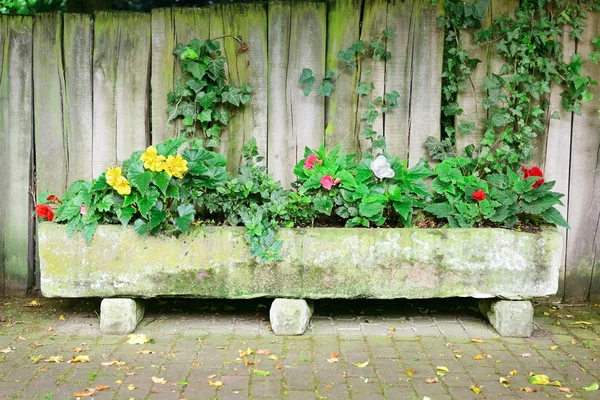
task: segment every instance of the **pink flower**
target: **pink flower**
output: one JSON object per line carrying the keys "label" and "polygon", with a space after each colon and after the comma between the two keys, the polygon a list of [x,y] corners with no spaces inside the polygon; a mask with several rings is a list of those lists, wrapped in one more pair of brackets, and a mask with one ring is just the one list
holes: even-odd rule
{"label": "pink flower", "polygon": [[85,205],[83,204],[80,209],[80,214],[82,215],[86,215],[87,213],[87,209]]}
{"label": "pink flower", "polygon": [[320,182],[323,188],[324,188],[331,191],[332,187],[340,183],[340,179],[338,177],[334,180],[332,176],[330,175],[324,175]]}
{"label": "pink flower", "polygon": [[304,168],[306,169],[310,169],[314,168],[314,163],[322,164],[322,160],[319,159],[316,155],[312,154],[310,154],[306,159],[304,164]]}

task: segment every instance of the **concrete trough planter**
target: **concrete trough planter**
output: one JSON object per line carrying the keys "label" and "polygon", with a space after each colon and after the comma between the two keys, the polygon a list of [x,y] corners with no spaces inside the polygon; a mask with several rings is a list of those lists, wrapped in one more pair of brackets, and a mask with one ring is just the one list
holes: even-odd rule
{"label": "concrete trough planter", "polygon": [[547,228],[536,234],[517,232],[501,229],[399,229],[323,228],[280,229],[277,236],[283,240],[282,261],[262,264],[250,256],[246,229],[241,227],[195,227],[179,238],[162,236],[138,236],[131,227],[100,226],[89,246],[79,233],[69,238],[65,224],[43,223],[38,228],[42,294],[47,297],[103,297],[101,325],[105,333],[130,333],[144,313],[139,299],[161,297],[244,299],[262,297],[276,298],[270,312],[272,327],[277,335],[303,334],[313,312],[311,299],[370,299],[470,297],[484,299],[479,307],[502,336],[529,336],[533,328],[533,309],[528,299],[551,295],[557,292],[562,253],[562,237],[555,228]]}

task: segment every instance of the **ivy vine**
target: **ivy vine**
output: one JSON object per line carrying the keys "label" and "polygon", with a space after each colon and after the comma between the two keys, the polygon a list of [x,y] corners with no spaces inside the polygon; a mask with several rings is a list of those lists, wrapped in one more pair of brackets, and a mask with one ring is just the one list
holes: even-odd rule
{"label": "ivy vine", "polygon": [[[251,99],[252,88],[246,83],[238,87],[228,83],[225,71],[226,59],[220,52],[220,43],[215,40],[207,40],[203,42],[194,38],[188,45],[178,44],[174,51],[182,70],[182,77],[176,84],[173,92],[169,93],[167,99],[169,106],[167,111],[169,116],[168,121],[181,120],[183,125],[179,135],[189,137],[196,137],[200,131],[207,148],[216,148],[219,144],[219,136],[222,129],[227,126],[236,109],[248,103]],[[238,53],[247,52],[248,46],[241,38],[229,35],[225,35],[236,40],[241,44]]]}

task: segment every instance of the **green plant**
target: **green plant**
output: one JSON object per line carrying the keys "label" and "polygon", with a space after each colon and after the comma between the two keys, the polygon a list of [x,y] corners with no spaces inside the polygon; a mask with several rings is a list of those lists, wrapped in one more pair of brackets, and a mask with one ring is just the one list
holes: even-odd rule
{"label": "green plant", "polygon": [[[347,71],[354,73],[360,69],[365,69],[365,75],[370,76],[370,70],[363,64],[367,59],[371,59],[373,63],[379,61],[385,61],[391,57],[391,53],[386,50],[385,42],[391,35],[391,31],[385,29],[377,39],[368,44],[361,39],[347,49],[338,51],[337,57],[344,66],[336,77],[336,71],[328,70],[317,89],[319,95],[330,97],[336,87],[336,83],[340,76]],[[361,137],[370,141],[371,145],[366,151],[371,154],[376,150],[385,150],[385,141],[382,135],[378,135],[373,126],[378,117],[398,107],[399,93],[395,90],[373,99],[372,94],[376,85],[371,81],[360,81],[355,90],[356,94],[367,101],[362,112],[361,120],[364,124]],[[308,68],[304,68],[298,82],[303,85],[304,96],[308,96],[311,92],[316,81],[313,71]]]}
{"label": "green plant", "polygon": [[[215,40],[207,40],[203,42],[194,38],[188,45],[178,44],[174,51],[182,70],[182,76],[172,92],[167,95],[169,120],[181,120],[183,127],[181,135],[195,138],[199,129],[209,148],[216,148],[219,144],[219,135],[222,129],[228,124],[236,109],[248,103],[251,99],[252,89],[248,84],[244,84],[240,87],[228,84],[225,70],[226,58],[221,55],[219,42]],[[240,49],[239,53],[247,50],[247,45],[240,38],[231,36],[240,42]]]}
{"label": "green plant", "polygon": [[344,221],[346,226],[380,226],[387,222],[393,226],[412,226],[412,218],[415,210],[423,206],[426,197],[431,194],[422,179],[432,174],[423,161],[410,169],[407,168],[407,161],[402,161],[385,153],[376,158],[368,154],[357,164],[353,161],[357,156],[343,154],[339,146],[329,152],[322,146],[319,150],[313,151],[307,148],[305,152],[305,158],[296,165],[294,172],[298,178],[298,192],[312,199],[314,209],[322,216],[331,216],[332,212]]}
{"label": "green plant", "polygon": [[52,1],[54,0],[0,0],[0,14],[11,14],[28,15],[43,12],[67,12],[66,0]]}
{"label": "green plant", "polygon": [[520,175],[509,168],[481,177],[476,174],[477,166],[472,159],[464,157],[451,157],[436,165],[434,170],[437,175],[431,183],[435,194],[433,202],[425,206],[424,210],[439,219],[447,221],[450,227],[495,226],[514,227],[519,221],[537,225],[544,222],[569,228],[568,224],[554,206],[563,205],[560,199],[564,195],[551,191],[555,182],[544,182],[542,173],[536,166],[529,170],[522,168]]}

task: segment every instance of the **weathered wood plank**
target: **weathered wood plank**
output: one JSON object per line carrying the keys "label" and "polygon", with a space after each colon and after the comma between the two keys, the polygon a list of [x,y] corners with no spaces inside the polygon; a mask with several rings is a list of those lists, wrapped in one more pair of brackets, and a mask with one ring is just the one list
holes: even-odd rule
{"label": "weathered wood plank", "polygon": [[269,171],[285,186],[289,186],[295,179],[292,170],[297,161],[303,158],[304,147],[317,148],[323,143],[324,121],[324,98],[314,93],[307,97],[303,95],[302,88],[298,81],[303,68],[311,68],[316,76],[323,76],[325,69],[326,4],[320,3],[306,3],[271,3],[268,7],[269,29],[268,41],[269,63],[269,95],[268,113],[269,117],[268,158]]}
{"label": "weathered wood plank", "polygon": [[173,50],[175,46],[175,38],[173,14],[171,8],[152,9],[152,54],[151,77],[151,97],[152,103],[151,128],[152,144],[162,142],[176,134],[174,125],[167,126],[168,117],[167,110],[167,94],[173,90],[173,77],[175,68]]}
{"label": "weathered wood plank", "polygon": [[[369,43],[380,38],[387,25],[387,12],[388,0],[365,0],[362,20],[361,39],[367,43]],[[359,98],[358,103],[358,113],[357,120],[360,121],[366,110],[365,106],[369,102],[379,97],[383,98],[385,90],[385,81],[386,63],[384,60],[378,61],[370,58],[362,62],[360,68],[360,82],[374,83],[374,88],[370,95],[364,98]],[[358,139],[360,153],[364,154],[371,145],[369,140],[362,139],[365,123],[357,123],[356,128],[355,135]],[[385,136],[384,127],[384,118],[381,114],[373,125],[373,129],[379,135]]]}
{"label": "weathered wood plank", "polygon": [[62,48],[62,14],[37,14],[33,28],[33,67],[35,152],[36,170],[36,189],[38,194],[48,189],[59,196],[65,192],[67,183],[68,160],[67,155],[67,142],[65,137],[64,126],[65,117],[63,109],[63,101],[65,93],[65,81]]}
{"label": "weathered wood plank", "polygon": [[94,36],[93,74],[94,97],[93,174],[97,175],[109,167],[125,159],[134,151],[144,149],[149,141],[149,112],[150,52],[150,14],[103,12],[98,12],[95,19]]}
{"label": "weathered wood plank", "polygon": [[[357,105],[358,97],[355,91],[359,77],[357,71],[349,69],[340,74],[336,82],[336,88],[330,97],[326,99],[326,123],[330,130],[325,137],[325,144],[329,149],[341,144],[344,152],[351,154],[358,152],[358,138],[355,134],[357,122]],[[346,65],[336,57],[339,51],[345,50],[354,44],[360,37],[360,19],[362,4],[362,0],[330,0],[328,5],[327,24],[327,40],[326,69],[334,71],[337,77]]]}
{"label": "weathered wood plank", "polygon": [[413,37],[416,28],[412,20],[413,5],[414,1],[396,1],[388,3],[387,16],[387,25],[392,35],[387,41],[387,48],[391,53],[391,59],[386,61],[385,86],[387,92],[397,91],[400,95],[398,102],[398,108],[384,116],[384,128],[388,153],[407,160],[409,152],[410,106],[412,69]]}
{"label": "weathered wood plank", "polygon": [[93,49],[92,36],[92,21],[89,15],[68,13],[63,15],[63,36],[64,74],[66,88],[63,101],[64,119],[63,123],[66,141],[67,157],[67,173],[66,180],[67,184],[82,179],[89,179],[93,178],[92,171],[93,109],[92,100],[92,53]]}
{"label": "weathered wood plank", "polygon": [[[565,205],[568,205],[569,199],[569,178],[571,157],[572,113],[565,111],[562,105],[562,98],[559,94],[564,90],[560,87],[554,85],[550,98],[550,106],[549,113],[558,112],[560,120],[550,119],[545,137],[547,138],[547,142],[544,171],[545,179],[556,182],[553,190],[565,194],[562,200]],[[558,228],[563,236],[563,257],[560,274],[559,287],[556,295],[551,298],[555,301],[562,301],[564,295],[566,251],[567,241],[567,230],[564,228]],[[563,46],[563,53],[565,61],[569,61],[575,52],[575,41],[571,40],[567,31],[560,40]],[[566,220],[568,216],[567,207],[558,207],[561,213]]]}
{"label": "weathered wood plank", "polygon": [[[455,117],[455,145],[457,154],[464,155],[466,146],[472,145],[479,151],[481,140],[486,129],[486,122],[488,118],[488,114],[482,103],[487,96],[487,90],[483,89],[483,80],[488,74],[490,66],[490,54],[493,50],[490,45],[478,46],[474,41],[471,29],[462,33],[463,47],[468,50],[470,58],[482,60],[472,72],[471,78],[464,83],[464,90],[459,90],[457,94],[457,101],[464,113]],[[467,134],[461,134],[460,129],[461,121],[470,122],[475,125],[475,129]],[[488,12],[482,22],[482,28],[488,28],[491,22],[493,11],[488,7]]]}
{"label": "weathered wood plank", "polygon": [[237,170],[242,160],[241,152],[242,148],[249,138],[254,137],[258,146],[259,152],[264,156],[267,152],[267,60],[267,18],[266,7],[261,4],[222,5],[224,31],[226,35],[232,35],[240,37],[248,44],[248,50],[244,53],[237,54],[241,44],[231,38],[226,38],[224,45],[224,54],[227,59],[229,78],[229,83],[238,86],[248,83],[252,88],[252,101],[237,111],[230,122],[227,133],[228,139],[227,156],[228,164],[233,171]]}
{"label": "weathered wood plank", "polygon": [[3,161],[3,167],[0,171],[0,203],[2,207],[0,214],[0,281],[1,295],[24,295],[31,282],[31,263],[29,255],[33,220],[30,178],[30,164],[32,156],[33,124],[32,116],[33,104],[32,70],[33,66],[32,53],[32,37],[33,21],[31,17],[17,16],[8,17],[0,15],[0,40],[3,55],[0,59],[0,138],[0,151]]}
{"label": "weathered wood plank", "polygon": [[[582,115],[573,115],[569,193],[568,220],[572,230],[568,232],[565,289],[565,300],[570,301],[579,301],[586,300],[590,297],[596,298],[600,297],[600,134],[600,122],[597,111],[597,103],[590,102],[582,106]],[[592,38],[600,36],[600,13],[590,13],[586,22],[587,26],[583,32],[583,40],[577,44],[577,53],[585,55],[593,51]],[[581,74],[596,77],[600,76],[600,66],[589,62],[584,64]],[[600,98],[600,89],[595,85],[589,89],[596,99]]]}
{"label": "weathered wood plank", "polygon": [[442,1],[433,6],[429,0],[415,0],[413,8],[412,19],[415,29],[413,40],[412,80],[410,106],[411,113],[410,122],[409,166],[417,164],[420,159],[427,156],[423,144],[430,135],[439,141],[441,132],[440,125],[441,93],[441,79],[443,55],[444,29],[437,26],[437,17],[444,14]]}

